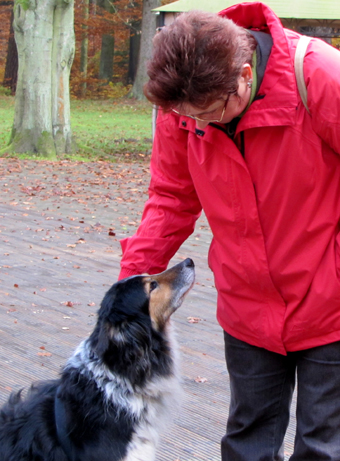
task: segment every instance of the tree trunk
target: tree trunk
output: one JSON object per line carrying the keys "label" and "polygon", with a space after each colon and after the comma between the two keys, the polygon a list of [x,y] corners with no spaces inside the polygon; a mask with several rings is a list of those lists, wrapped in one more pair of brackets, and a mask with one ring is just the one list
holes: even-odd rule
{"label": "tree trunk", "polygon": [[[113,34],[103,34],[102,37],[99,73],[99,79],[105,80],[108,82],[112,81],[114,68],[113,66],[114,58],[114,44],[115,42]],[[103,0],[99,2],[99,5],[109,13],[114,14],[115,10],[114,10],[112,2],[108,0]]]}
{"label": "tree trunk", "polygon": [[101,53],[100,57],[99,78],[108,82],[112,81],[113,77],[113,71],[114,49],[114,36],[105,34],[106,35],[102,35]]}
{"label": "tree trunk", "polygon": [[156,15],[150,11],[160,5],[160,0],[143,0],[143,6],[142,23],[141,38],[140,49],[136,77],[130,95],[138,99],[145,99],[143,92],[143,87],[148,79],[146,67],[147,61],[151,58],[152,52],[152,40],[156,32]]}
{"label": "tree trunk", "polygon": [[18,69],[18,58],[17,49],[14,37],[13,23],[14,17],[14,11],[12,10],[10,23],[11,23],[10,27],[10,31],[8,43],[6,62],[5,71],[4,75],[3,86],[7,87],[11,89],[12,94],[15,94],[17,81]]}
{"label": "tree trunk", "polygon": [[82,98],[86,97],[87,84],[86,79],[87,79],[88,57],[88,29],[87,22],[89,18],[89,0],[83,0],[83,19],[84,21],[82,38],[81,47],[81,53],[80,72],[81,70],[83,80],[81,94]]}
{"label": "tree trunk", "polygon": [[10,150],[17,153],[32,152],[52,158],[61,153],[69,153],[72,149],[70,117],[69,76],[74,54],[73,0],[16,0],[14,7],[14,28],[19,60],[18,79],[15,103],[15,113],[11,139]]}
{"label": "tree trunk", "polygon": [[141,21],[133,22],[130,32],[130,39],[129,58],[128,79],[128,83],[131,84],[135,81],[137,69],[139,52],[140,48],[141,28]]}

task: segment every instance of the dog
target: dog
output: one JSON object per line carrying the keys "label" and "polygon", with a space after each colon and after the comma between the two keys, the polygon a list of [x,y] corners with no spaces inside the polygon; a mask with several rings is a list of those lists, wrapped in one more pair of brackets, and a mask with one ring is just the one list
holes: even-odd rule
{"label": "dog", "polygon": [[176,402],[180,387],[175,345],[169,318],[180,306],[185,296],[194,283],[194,263],[190,258],[157,275],[147,275],[133,276],[117,282],[107,292],[98,311],[96,324],[92,334],[79,345],[63,369],[59,379],[40,382],[32,385],[26,397],[22,397],[22,391],[12,394],[0,411],[0,461],[154,461],[161,426],[169,419],[169,413]]}

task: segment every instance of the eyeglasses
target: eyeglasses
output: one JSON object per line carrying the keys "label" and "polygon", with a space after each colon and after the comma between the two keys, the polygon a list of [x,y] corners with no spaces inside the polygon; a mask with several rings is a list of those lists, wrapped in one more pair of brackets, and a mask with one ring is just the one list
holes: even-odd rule
{"label": "eyeglasses", "polygon": [[205,114],[200,115],[200,117],[181,113],[174,109],[170,109],[178,115],[185,116],[193,119],[198,121],[209,122],[221,122],[224,116],[226,108],[230,98],[231,94],[231,92],[226,99],[224,101],[221,114],[219,118],[209,118],[211,117],[217,112],[221,110],[220,108],[209,112]]}

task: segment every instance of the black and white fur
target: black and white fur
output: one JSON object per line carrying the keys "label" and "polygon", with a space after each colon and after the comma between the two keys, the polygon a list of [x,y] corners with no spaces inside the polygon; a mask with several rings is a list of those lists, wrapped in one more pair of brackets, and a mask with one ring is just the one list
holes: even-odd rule
{"label": "black and white fur", "polygon": [[174,342],[169,321],[171,314],[179,307],[194,281],[194,263],[188,259],[161,274],[153,276],[134,276],[118,282],[107,292],[99,309],[97,323],[92,334],[80,344],[64,368],[59,380],[34,384],[24,400],[20,392],[12,395],[0,412],[0,461],[154,461],[159,429],[169,417],[169,413],[177,399],[179,384]]}

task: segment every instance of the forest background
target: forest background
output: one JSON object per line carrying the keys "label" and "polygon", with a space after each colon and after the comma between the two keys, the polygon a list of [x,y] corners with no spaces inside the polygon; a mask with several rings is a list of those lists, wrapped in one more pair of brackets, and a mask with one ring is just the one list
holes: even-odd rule
{"label": "forest background", "polygon": [[[149,153],[151,146],[151,107],[148,103],[131,98],[131,89],[136,76],[141,34],[142,16],[147,0],[141,0],[116,0],[114,3],[108,0],[75,0],[74,9],[75,52],[70,78],[70,86],[72,113],[72,130],[77,142],[81,155],[99,158],[105,158],[113,152],[118,155],[142,156]],[[14,97],[17,79],[18,59],[12,24],[13,20],[13,0],[1,0],[0,6],[0,121],[2,128],[0,134],[0,149],[8,143],[11,133],[14,111]],[[161,5],[160,0],[152,0],[149,4],[149,9]],[[116,121],[116,126],[112,125],[111,121]]]}
{"label": "forest background", "polygon": [[[148,56],[139,57],[139,50],[145,48],[145,40],[152,47],[152,38],[156,30],[156,15],[150,14],[152,9],[160,5],[161,0],[76,0],[72,1],[64,0],[64,4],[70,3],[70,11],[74,12],[75,54],[69,48],[70,71],[63,83],[58,86],[62,89],[70,81],[70,91],[72,102],[72,134],[68,137],[68,124],[62,125],[62,117],[54,118],[51,124],[48,116],[43,127],[52,126],[53,136],[48,133],[45,128],[28,126],[23,123],[31,117],[32,121],[42,117],[42,109],[46,109],[50,104],[48,100],[36,105],[35,111],[25,112],[35,102],[24,98],[32,92],[21,79],[21,106],[16,112],[16,119],[12,125],[18,68],[18,56],[13,30],[13,0],[0,0],[0,99],[0,156],[5,152],[1,149],[9,142],[5,138],[12,140],[12,153],[29,151],[52,157],[61,152],[70,153],[76,144],[81,151],[92,155],[107,156],[110,152],[127,153],[147,153],[151,147],[151,105],[139,101],[143,97],[142,84],[138,84],[140,71],[139,60],[144,66]],[[15,0],[16,11],[34,9],[38,1],[26,0]],[[37,65],[37,60],[33,60],[27,70],[35,68],[39,71],[31,78],[30,82],[39,81],[46,67]],[[27,49],[32,56],[27,42],[21,49],[21,57]],[[54,133],[58,131],[63,134],[63,145]],[[37,100],[44,91],[40,84],[37,89]],[[145,22],[149,23],[148,38],[146,39]],[[41,140],[47,133],[49,137],[44,146]],[[73,16],[69,26],[68,31],[73,28]],[[56,79],[51,86],[54,88],[60,80]],[[67,93],[67,98],[63,99],[65,106],[69,97]],[[51,78],[46,74],[46,80],[51,82]],[[61,101],[58,94],[54,101]],[[164,0],[162,4],[168,3],[172,0]],[[70,138],[75,135],[76,143]],[[331,42],[335,47],[339,44]],[[51,75],[55,75],[54,67]],[[62,98],[66,94],[59,93]],[[66,30],[59,35],[65,35]]]}
{"label": "forest background", "polygon": [[[74,26],[76,41],[76,47],[70,82],[71,94],[73,98],[104,99],[121,97],[128,93],[136,75],[140,42],[143,5],[143,0],[116,0],[112,2],[108,0],[75,0],[74,7]],[[17,59],[13,30],[11,26],[13,21],[13,0],[0,0],[0,83],[5,87],[10,88],[13,94],[15,90]],[[155,0],[151,8],[161,5],[160,0]],[[169,3],[169,0],[161,3]]]}

